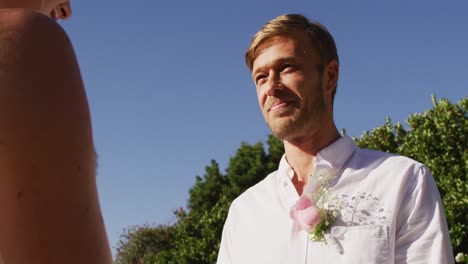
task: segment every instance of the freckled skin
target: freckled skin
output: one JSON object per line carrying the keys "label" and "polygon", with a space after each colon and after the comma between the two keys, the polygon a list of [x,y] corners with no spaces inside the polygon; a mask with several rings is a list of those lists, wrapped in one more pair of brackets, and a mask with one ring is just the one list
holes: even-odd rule
{"label": "freckled skin", "polygon": [[[89,263],[93,264],[112,263],[110,250],[102,218],[96,187],[96,164],[89,109],[81,76],[72,46],[65,32],[56,22],[40,13],[24,9],[5,9],[7,1],[0,1],[0,263],[27,263],[68,264]],[[17,4],[23,1],[15,0]],[[30,3],[35,1],[24,1]]]}

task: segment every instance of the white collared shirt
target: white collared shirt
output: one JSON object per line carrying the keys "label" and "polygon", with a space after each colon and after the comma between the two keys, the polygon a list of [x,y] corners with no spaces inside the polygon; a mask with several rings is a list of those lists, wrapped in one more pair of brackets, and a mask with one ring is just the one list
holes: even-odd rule
{"label": "white collared shirt", "polygon": [[[425,166],[409,158],[377,151],[358,148],[350,138],[345,136],[319,152],[314,159],[314,175],[326,173],[335,177],[331,182],[331,192],[346,204],[329,231],[329,235],[336,241],[337,245],[311,241],[308,233],[296,228],[289,215],[290,210],[299,197],[291,180],[295,173],[283,156],[278,169],[256,185],[250,188],[233,201],[225,224],[217,263],[221,264],[330,263],[379,263],[453,263],[454,260],[446,220],[437,187],[431,174]],[[305,193],[313,189],[316,182],[311,178],[305,189]]]}

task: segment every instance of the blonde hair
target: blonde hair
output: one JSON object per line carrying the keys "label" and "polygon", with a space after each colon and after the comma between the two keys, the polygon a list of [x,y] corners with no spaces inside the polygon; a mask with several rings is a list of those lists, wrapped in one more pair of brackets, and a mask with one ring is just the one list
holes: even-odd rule
{"label": "blonde hair", "polygon": [[[296,31],[302,31],[306,32],[311,41],[312,45],[320,59],[321,65],[325,67],[329,63],[334,60],[339,63],[338,55],[334,39],[325,26],[315,21],[311,21],[306,17],[300,14],[285,14],[275,18],[266,23],[254,36],[249,46],[245,55],[245,61],[251,72],[253,68],[253,63],[263,48],[262,45],[266,43],[274,37],[283,36],[287,37],[287,36]],[[336,86],[332,96],[332,102],[336,92]]]}

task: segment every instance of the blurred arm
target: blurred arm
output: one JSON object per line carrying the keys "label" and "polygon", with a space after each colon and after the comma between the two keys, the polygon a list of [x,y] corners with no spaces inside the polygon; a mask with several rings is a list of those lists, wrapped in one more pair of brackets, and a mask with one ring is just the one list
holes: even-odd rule
{"label": "blurred arm", "polygon": [[5,263],[112,263],[110,251],[101,214],[96,187],[96,160],[93,143],[90,116],[87,100],[78,66],[71,43],[59,25],[43,15],[27,11],[10,11],[0,10],[0,252]]}

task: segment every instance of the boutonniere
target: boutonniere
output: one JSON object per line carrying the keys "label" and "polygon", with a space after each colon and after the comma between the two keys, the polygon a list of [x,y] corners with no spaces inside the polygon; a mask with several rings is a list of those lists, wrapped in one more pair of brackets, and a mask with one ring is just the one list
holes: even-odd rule
{"label": "boutonniere", "polygon": [[301,229],[309,233],[312,241],[321,241],[321,242],[333,244],[337,242],[327,233],[330,227],[334,223],[339,211],[344,207],[344,202],[330,192],[330,182],[333,177],[327,174],[319,174],[317,182],[317,187],[315,191],[311,193],[304,193],[292,208],[291,207],[290,215],[295,224]]}

